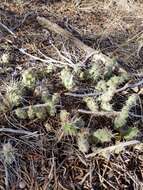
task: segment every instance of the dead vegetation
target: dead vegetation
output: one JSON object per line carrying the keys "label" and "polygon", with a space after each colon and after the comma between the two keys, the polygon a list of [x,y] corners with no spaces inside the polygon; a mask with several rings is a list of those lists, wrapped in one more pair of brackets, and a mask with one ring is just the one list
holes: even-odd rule
{"label": "dead vegetation", "polygon": [[0,170],[0,189],[55,190],[66,189],[70,190],[111,189],[122,190],[126,189],[143,190],[143,144],[142,140],[143,134],[142,126],[143,114],[143,86],[142,37],[143,21],[142,2],[136,1],[108,0],[98,1],[74,0],[28,1],[18,0],[6,1],[0,0],[0,7]]}

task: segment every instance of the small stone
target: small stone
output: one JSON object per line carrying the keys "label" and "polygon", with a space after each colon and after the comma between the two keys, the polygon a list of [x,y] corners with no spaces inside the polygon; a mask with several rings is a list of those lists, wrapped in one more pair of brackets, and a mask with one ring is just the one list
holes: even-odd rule
{"label": "small stone", "polygon": [[23,181],[22,180],[19,184],[19,188],[22,189],[24,189],[26,187],[26,183]]}

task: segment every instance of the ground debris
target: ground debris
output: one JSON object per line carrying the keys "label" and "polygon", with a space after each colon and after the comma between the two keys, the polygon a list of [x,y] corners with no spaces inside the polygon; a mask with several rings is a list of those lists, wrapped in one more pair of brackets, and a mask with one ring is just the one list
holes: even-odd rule
{"label": "ground debris", "polygon": [[142,114],[143,96],[142,90],[143,84],[142,72],[143,68],[142,53],[143,6],[139,1],[104,1],[94,0],[90,1],[82,0],[49,0],[37,0],[33,1],[13,0],[9,1],[1,0],[0,7],[0,145],[0,189],[26,189],[73,190],[90,189],[143,190],[143,152],[142,139],[143,135],[142,122],[143,118]]}

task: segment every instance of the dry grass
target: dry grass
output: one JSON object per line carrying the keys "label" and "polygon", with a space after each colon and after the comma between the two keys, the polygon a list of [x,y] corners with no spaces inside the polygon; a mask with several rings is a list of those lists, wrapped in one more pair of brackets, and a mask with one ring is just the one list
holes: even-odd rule
{"label": "dry grass", "polygon": [[[62,190],[66,189],[70,190],[91,189],[139,190],[143,190],[143,150],[142,139],[143,135],[142,124],[143,118],[142,114],[143,96],[142,90],[143,50],[142,46],[143,12],[143,3],[137,0],[124,1],[108,0],[99,1],[95,0],[90,1],[80,0],[42,1],[38,0],[34,1],[5,1],[1,0],[0,5],[0,48],[0,159],[0,189],[13,190],[25,189],[30,190]],[[85,96],[93,97],[98,96],[94,90],[95,85],[91,79],[81,80],[82,78],[76,70],[76,62],[84,73],[88,71],[92,56],[86,53],[83,49],[77,48],[74,42],[63,37],[40,26],[37,21],[37,16],[44,17],[57,24],[71,33],[81,42],[92,49],[99,50],[108,57],[117,59],[122,73],[127,72],[130,76],[128,83],[122,84],[117,90],[115,95],[112,100],[114,102],[115,112],[96,112],[88,109],[86,105],[82,100]],[[125,103],[128,97],[133,94],[137,94],[137,106],[130,110],[131,111],[129,121],[125,127],[136,127],[139,131],[138,135],[128,142],[119,132],[113,128],[113,122],[114,118],[118,112]],[[111,141],[103,143],[99,142],[94,147],[91,142],[87,145],[85,153],[79,150],[77,143],[77,136],[70,133],[65,133],[64,126],[69,127],[68,130],[77,122],[77,118],[79,119],[78,128],[74,132],[80,130],[86,139],[83,143],[87,144],[86,137],[97,129],[104,129],[109,130],[113,133],[113,137]],[[29,88],[20,89],[20,99],[19,104],[11,105],[7,97],[9,97],[11,92],[22,80],[23,72],[30,68],[34,73],[38,73],[38,79],[31,84],[31,75],[28,76]],[[42,114],[36,112],[34,118],[19,119],[15,114],[16,109],[21,108],[26,111],[34,105],[38,109],[48,106],[50,110],[47,117],[43,119]],[[64,82],[60,77],[61,69],[69,67],[68,76],[74,73],[74,80],[76,88],[72,91],[65,89]],[[58,92],[60,96],[60,101],[53,101],[51,94],[46,105],[40,98],[43,91],[49,93],[53,94]],[[67,117],[62,124],[59,115],[61,110],[67,110]],[[47,68],[47,63],[56,66]],[[79,129],[84,122],[85,128]],[[8,91],[8,86],[11,86],[11,91]],[[11,101],[14,102],[13,97]]]}

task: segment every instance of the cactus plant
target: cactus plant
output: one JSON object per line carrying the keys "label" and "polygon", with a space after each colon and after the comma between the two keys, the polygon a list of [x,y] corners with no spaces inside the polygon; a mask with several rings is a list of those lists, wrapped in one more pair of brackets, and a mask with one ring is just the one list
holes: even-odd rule
{"label": "cactus plant", "polygon": [[43,102],[47,104],[47,108],[48,112],[51,116],[53,115],[54,116],[56,112],[56,106],[55,108],[56,104],[58,104],[60,99],[60,95],[57,93],[52,94],[54,95],[49,94],[49,91],[43,91],[42,93],[42,97],[41,98]]}
{"label": "cactus plant", "polygon": [[60,115],[61,124],[64,132],[66,135],[76,135],[77,133],[77,127],[74,123],[74,121],[71,121],[70,114],[71,113],[69,113],[65,110],[61,110]]}
{"label": "cactus plant", "polygon": [[104,143],[105,142],[110,142],[112,137],[113,137],[113,135],[111,131],[107,129],[100,129],[96,130],[93,134],[93,136],[97,141],[98,142]]}
{"label": "cactus plant", "polygon": [[23,99],[24,90],[22,86],[21,87],[20,83],[15,83],[12,85],[8,86],[6,90],[7,90],[6,93],[6,99],[11,107],[17,106],[21,104]]}
{"label": "cactus plant", "polygon": [[86,102],[87,107],[93,112],[99,111],[98,110],[98,105],[94,99],[93,97],[85,97],[83,98],[84,102]]}
{"label": "cactus plant", "polygon": [[35,87],[36,83],[36,79],[37,77],[35,71],[30,68],[30,69],[25,70],[22,74],[22,84],[26,87],[30,89],[33,89]]}
{"label": "cactus plant", "polygon": [[35,114],[37,118],[41,120],[45,120],[47,116],[47,112],[46,107],[41,107],[33,109],[35,110]]}
{"label": "cactus plant", "polygon": [[15,111],[16,116],[21,119],[27,119],[28,117],[27,110],[21,108],[17,108]]}
{"label": "cactus plant", "polygon": [[137,97],[134,93],[133,95],[129,96],[128,100],[127,100],[125,105],[123,107],[121,111],[117,117],[115,118],[114,125],[116,129],[118,129],[124,126],[125,126],[126,123],[129,116],[129,112],[133,105],[134,106],[136,103]]}
{"label": "cactus plant", "polygon": [[61,71],[61,77],[60,75],[63,85],[64,85],[66,89],[70,90],[74,88],[73,87],[75,86],[75,83],[73,79],[73,75],[71,71],[70,72],[70,68],[69,70],[67,67],[65,68]]}
{"label": "cactus plant", "polygon": [[130,140],[134,138],[138,135],[139,131],[137,127],[129,127],[128,130],[127,129],[124,135],[123,134],[124,138],[124,139],[129,140]]}
{"label": "cactus plant", "polygon": [[114,87],[109,87],[111,88],[107,88],[109,89],[99,97],[101,103],[100,108],[101,106],[101,109],[108,111],[112,111],[112,109],[113,111],[112,106],[110,102],[112,100],[114,93],[115,95],[116,88]]}

